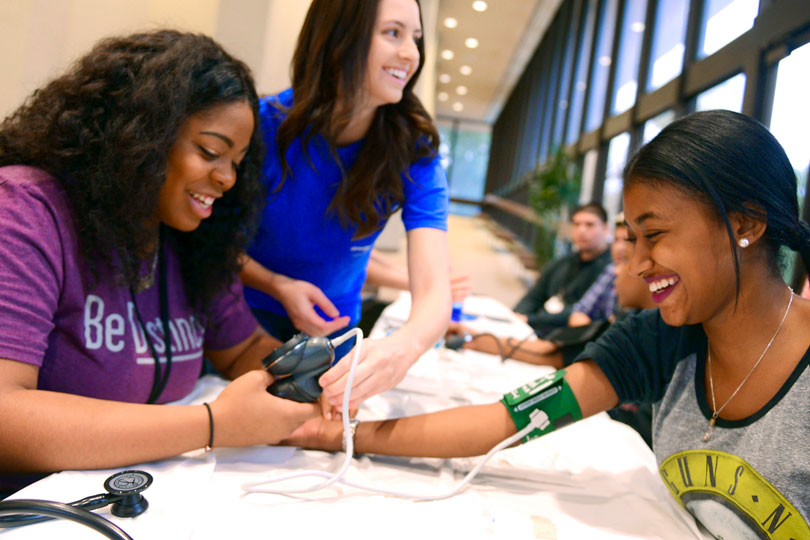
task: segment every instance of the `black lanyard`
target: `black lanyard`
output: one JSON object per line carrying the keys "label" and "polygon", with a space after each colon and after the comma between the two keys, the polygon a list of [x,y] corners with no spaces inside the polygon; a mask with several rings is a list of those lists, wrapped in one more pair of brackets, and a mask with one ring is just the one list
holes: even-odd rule
{"label": "black lanyard", "polygon": [[166,387],[171,370],[172,362],[171,337],[169,322],[169,304],[168,300],[166,268],[162,237],[158,249],[158,258],[160,315],[164,338],[166,362],[165,373],[161,373],[160,360],[153,342],[145,325],[138,307],[132,287],[130,285],[130,293],[138,321],[143,332],[154,361],[155,368],[152,388],[147,403],[151,404],[156,402]]}

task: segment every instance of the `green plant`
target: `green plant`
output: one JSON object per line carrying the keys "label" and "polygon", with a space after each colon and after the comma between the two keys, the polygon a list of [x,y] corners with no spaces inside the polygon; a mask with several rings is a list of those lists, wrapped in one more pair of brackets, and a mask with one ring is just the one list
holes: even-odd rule
{"label": "green plant", "polygon": [[529,187],[529,203],[540,219],[536,236],[535,247],[537,261],[540,268],[554,256],[560,227],[567,219],[571,210],[578,202],[581,180],[581,170],[575,158],[566,153],[562,148],[558,148],[547,161],[528,173],[524,179]]}

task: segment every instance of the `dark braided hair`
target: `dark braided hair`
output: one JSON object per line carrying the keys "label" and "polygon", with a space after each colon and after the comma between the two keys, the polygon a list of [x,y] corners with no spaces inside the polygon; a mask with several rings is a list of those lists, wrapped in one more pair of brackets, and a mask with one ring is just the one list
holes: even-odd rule
{"label": "dark braided hair", "polygon": [[213,214],[193,232],[168,231],[178,251],[186,291],[193,304],[201,309],[230,282],[239,269],[238,257],[254,232],[263,192],[258,179],[263,152],[258,117],[258,99],[248,67],[232,57],[207,36],[164,30],[102,40],[66,73],[32,94],[20,108],[0,124],[0,165],[23,164],[39,167],[54,175],[63,185],[73,209],[83,255],[96,278],[113,267],[126,284],[135,283],[142,260],[151,258],[155,248],[155,230],[150,226],[168,167],[168,154],[183,122],[193,115],[227,103],[244,102],[252,107],[255,127],[248,151],[240,165],[235,186],[214,205]]}
{"label": "dark braided hair", "polygon": [[767,223],[764,239],[775,272],[779,273],[779,252],[782,245],[799,253],[806,268],[810,270],[810,226],[799,218],[796,175],[788,158],[780,144],[764,125],[748,116],[725,110],[716,110],[691,114],[669,125],[631,158],[624,171],[625,188],[637,183],[662,182],[676,187],[712,208],[727,230],[734,262],[738,295],[740,286],[739,262],[729,214],[738,213]]}

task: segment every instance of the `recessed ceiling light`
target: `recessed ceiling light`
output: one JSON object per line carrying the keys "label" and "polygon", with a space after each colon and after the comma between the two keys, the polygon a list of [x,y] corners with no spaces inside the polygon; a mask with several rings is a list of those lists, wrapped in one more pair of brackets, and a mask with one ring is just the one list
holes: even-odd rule
{"label": "recessed ceiling light", "polygon": [[479,46],[479,42],[476,38],[472,37],[471,38],[467,38],[465,41],[465,45],[469,48],[473,49],[478,47]]}
{"label": "recessed ceiling light", "polygon": [[448,17],[444,19],[444,26],[448,28],[456,28],[458,25],[458,20],[452,17]]}
{"label": "recessed ceiling light", "polygon": [[633,32],[640,33],[644,31],[645,29],[645,24],[642,22],[633,22],[631,25],[631,29]]}
{"label": "recessed ceiling light", "polygon": [[445,84],[450,83],[451,79],[450,75],[446,73],[443,73],[439,75],[439,80],[440,82]]}
{"label": "recessed ceiling light", "polygon": [[438,92],[438,97],[439,101],[445,102],[446,101],[449,99],[449,96],[447,92],[440,92],[439,94]]}
{"label": "recessed ceiling light", "polygon": [[467,65],[462,65],[459,70],[461,74],[467,76],[471,74],[472,73],[472,69],[471,67]]}
{"label": "recessed ceiling light", "polygon": [[456,102],[452,105],[452,109],[456,112],[460,112],[463,111],[464,107],[462,103],[458,102]]}
{"label": "recessed ceiling light", "polygon": [[477,0],[473,2],[472,6],[475,11],[482,12],[487,10],[488,6],[486,1],[481,0]]}
{"label": "recessed ceiling light", "polygon": [[454,57],[454,53],[452,50],[446,49],[441,52],[441,57],[446,60],[452,60]]}
{"label": "recessed ceiling light", "polygon": [[612,64],[612,60],[610,56],[600,56],[598,60],[599,65],[604,67],[608,67]]}
{"label": "recessed ceiling light", "polygon": [[465,95],[469,92],[468,91],[467,87],[462,85],[463,86],[458,86],[456,89],[456,93],[459,95]]}

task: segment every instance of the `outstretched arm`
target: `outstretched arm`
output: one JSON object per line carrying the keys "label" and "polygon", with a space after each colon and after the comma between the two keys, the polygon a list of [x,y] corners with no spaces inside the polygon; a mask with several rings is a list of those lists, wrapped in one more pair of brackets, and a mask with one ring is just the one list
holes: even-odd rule
{"label": "outstretched arm", "polygon": [[367,275],[366,280],[370,285],[389,287],[401,290],[409,290],[409,278],[407,268],[396,263],[375,249],[372,249],[367,267]]}
{"label": "outstretched arm", "polygon": [[[67,469],[90,469],[119,467],[173,456],[206,446],[209,438],[208,411],[202,406],[178,406],[152,405],[118,402],[36,389],[39,370],[36,366],[0,358],[0,472],[49,472]],[[214,446],[243,446],[274,443],[289,435],[305,421],[320,414],[317,404],[297,403],[272,396],[266,390],[273,378],[260,367],[260,360],[277,343],[260,330],[241,343],[224,351],[210,351],[206,353],[223,372],[235,376],[244,373],[226,387],[217,399],[210,404],[214,420]]]}
{"label": "outstretched arm", "polygon": [[[461,407],[418,416],[370,422],[361,422],[357,428],[355,448],[357,452],[418,457],[464,457],[484,454],[497,444],[518,431],[504,405],[499,402],[487,405]],[[589,360],[576,363],[567,368],[565,378],[576,398],[583,417],[587,417],[616,406],[618,397],[605,376],[595,363]],[[334,421],[325,421],[319,418],[308,422],[284,443],[293,445],[332,451],[340,450],[342,437],[342,423]]]}

